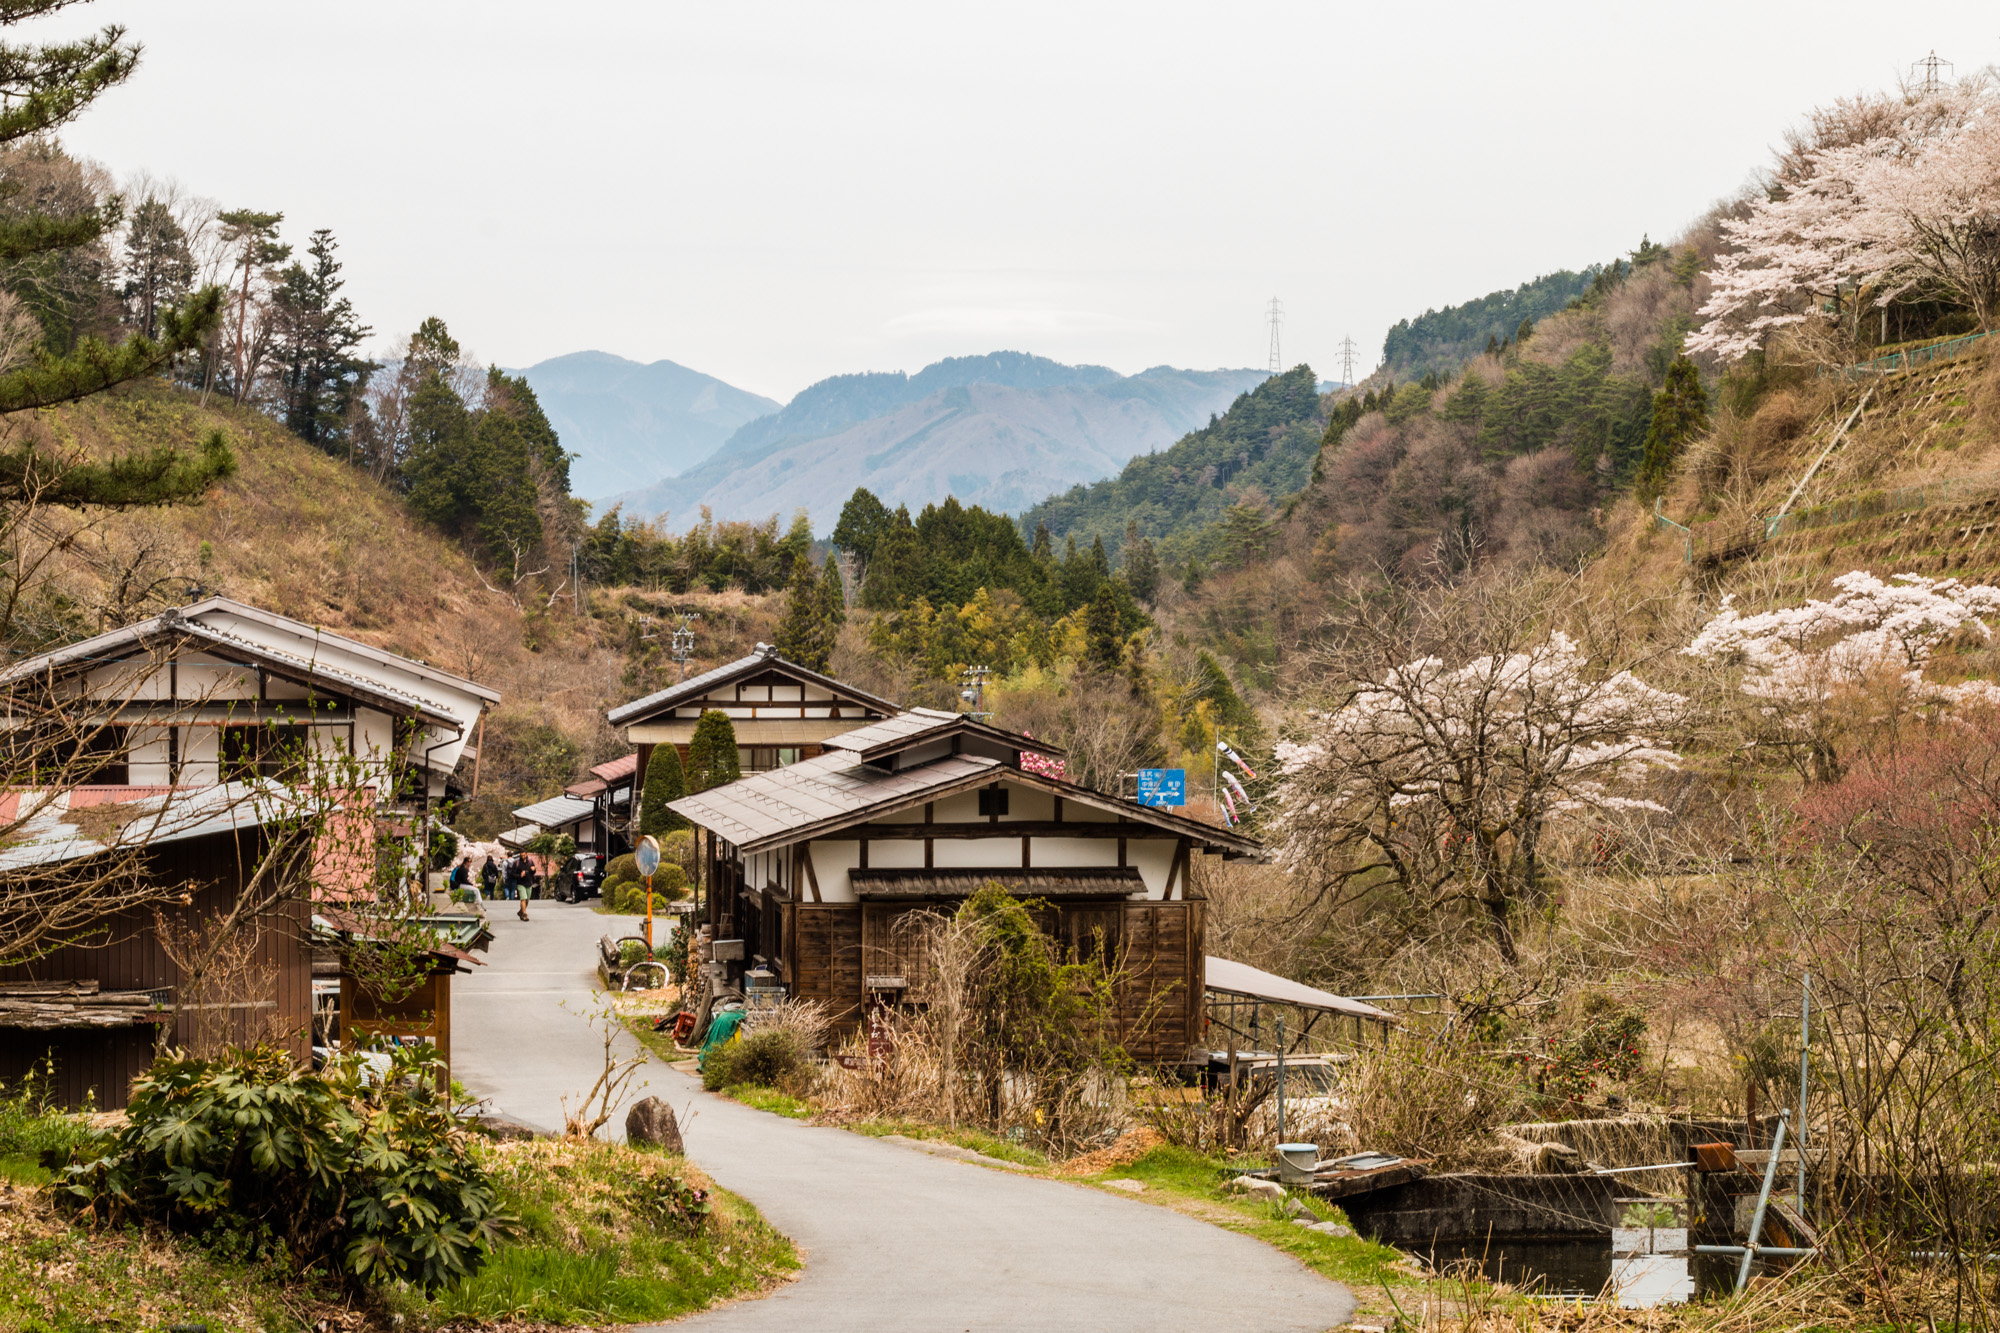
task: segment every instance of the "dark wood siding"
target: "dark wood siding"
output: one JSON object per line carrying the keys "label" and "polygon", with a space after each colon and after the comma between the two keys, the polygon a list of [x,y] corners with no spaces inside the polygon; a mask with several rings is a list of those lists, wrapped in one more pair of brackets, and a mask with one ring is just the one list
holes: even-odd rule
{"label": "dark wood siding", "polygon": [[796,952],[789,969],[795,977],[793,993],[799,998],[825,1004],[836,1033],[843,1035],[858,1027],[861,1016],[862,992],[862,909],[857,905],[794,903]]}
{"label": "dark wood siding", "polygon": [[[15,1081],[31,1066],[53,1056],[65,1106],[82,1106],[90,1093],[101,1110],[125,1106],[131,1077],[148,1064],[155,1030],[150,1024],[137,1028],[53,1033],[0,1028],[0,1080]],[[0,969],[0,981],[95,979],[104,990],[173,989],[181,979],[157,939],[152,909],[113,917],[100,932],[28,964]],[[268,1004],[230,1011],[226,1036],[237,1041],[276,1035],[301,1062],[310,1057],[311,988],[307,904],[295,902],[261,924],[257,964],[274,978]],[[263,851],[262,835],[244,832],[162,844],[147,852],[145,873],[165,883],[195,886],[190,904],[163,904],[163,915],[180,924],[215,920],[228,909]],[[176,1031],[169,1038],[177,1043],[193,1034]]]}
{"label": "dark wood siding", "polygon": [[1143,1063],[1183,1061],[1200,1036],[1202,1016],[1204,903],[1198,901],[1134,902],[1124,905],[1121,955],[1124,980],[1117,997],[1119,1025],[1128,1054]]}

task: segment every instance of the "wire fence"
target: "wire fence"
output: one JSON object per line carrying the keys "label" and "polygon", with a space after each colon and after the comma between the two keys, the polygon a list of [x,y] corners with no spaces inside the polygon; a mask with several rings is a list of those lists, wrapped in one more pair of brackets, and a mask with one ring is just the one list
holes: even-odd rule
{"label": "wire fence", "polygon": [[1972,345],[1993,335],[1988,331],[1963,336],[1919,347],[1909,348],[1841,368],[1837,373],[1847,379],[1892,374],[1934,363],[1954,360],[1972,349]]}

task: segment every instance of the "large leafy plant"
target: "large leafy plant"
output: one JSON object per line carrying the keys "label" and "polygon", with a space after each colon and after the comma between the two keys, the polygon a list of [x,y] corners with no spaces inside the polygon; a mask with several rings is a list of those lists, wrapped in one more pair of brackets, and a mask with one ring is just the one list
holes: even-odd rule
{"label": "large leafy plant", "polygon": [[231,1052],[215,1060],[167,1057],[134,1083],[127,1125],[82,1147],[60,1183],[71,1200],[111,1221],[146,1220],[240,1246],[283,1251],[300,1267],[322,1262],[355,1284],[406,1282],[430,1291],[476,1271],[507,1225],[488,1174],[472,1152],[472,1136],[437,1089],[438,1059],[427,1047],[398,1049],[385,1072],[350,1053],[317,1072],[299,1068],[284,1051],[267,1046]]}

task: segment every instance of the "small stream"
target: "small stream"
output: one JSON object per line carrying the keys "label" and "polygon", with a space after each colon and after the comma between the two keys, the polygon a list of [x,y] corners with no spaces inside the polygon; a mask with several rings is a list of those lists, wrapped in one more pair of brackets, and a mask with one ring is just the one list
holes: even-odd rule
{"label": "small stream", "polygon": [[1618,1304],[1627,1308],[1650,1308],[1729,1290],[1734,1278],[1734,1266],[1718,1257],[1677,1254],[1613,1254],[1609,1238],[1511,1238],[1440,1240],[1433,1244],[1398,1246],[1439,1272],[1468,1262],[1485,1278],[1534,1294],[1553,1298],[1592,1299],[1615,1294]]}

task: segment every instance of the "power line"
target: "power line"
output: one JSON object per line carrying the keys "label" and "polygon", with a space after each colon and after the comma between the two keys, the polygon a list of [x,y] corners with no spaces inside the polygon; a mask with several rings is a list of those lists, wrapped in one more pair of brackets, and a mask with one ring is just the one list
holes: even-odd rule
{"label": "power line", "polygon": [[1340,345],[1343,383],[1350,388],[1354,383],[1354,362],[1356,347],[1351,337],[1344,337]]}
{"label": "power line", "polygon": [[1269,304],[1270,335],[1269,354],[1269,373],[1274,376],[1282,373],[1283,368],[1280,344],[1280,328],[1283,317],[1281,302],[1274,295]]}

